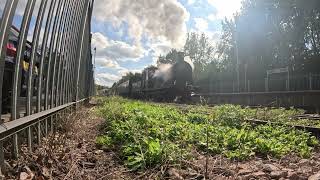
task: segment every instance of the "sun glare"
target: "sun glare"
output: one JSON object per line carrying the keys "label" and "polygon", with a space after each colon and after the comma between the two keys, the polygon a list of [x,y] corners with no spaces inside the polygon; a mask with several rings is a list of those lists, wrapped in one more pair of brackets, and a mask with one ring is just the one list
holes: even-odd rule
{"label": "sun glare", "polygon": [[217,9],[217,13],[216,16],[218,19],[225,18],[223,17],[231,18],[234,13],[240,10],[241,6],[241,1],[243,0],[208,0],[208,3]]}

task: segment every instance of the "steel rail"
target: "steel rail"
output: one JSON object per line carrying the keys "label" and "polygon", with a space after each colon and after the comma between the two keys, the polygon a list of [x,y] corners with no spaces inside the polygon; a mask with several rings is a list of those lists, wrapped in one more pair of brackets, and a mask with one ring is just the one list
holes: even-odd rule
{"label": "steel rail", "polygon": [[29,124],[27,123],[33,122],[33,121],[46,116],[48,115],[56,112],[67,107],[74,105],[78,103],[84,102],[86,99],[87,98],[74,102],[73,102],[62,105],[54,108],[37,113],[17,119],[16,120],[7,122],[0,125],[0,141],[1,141],[7,137],[8,137],[14,134],[18,131],[20,131],[19,128],[22,128],[20,127]]}

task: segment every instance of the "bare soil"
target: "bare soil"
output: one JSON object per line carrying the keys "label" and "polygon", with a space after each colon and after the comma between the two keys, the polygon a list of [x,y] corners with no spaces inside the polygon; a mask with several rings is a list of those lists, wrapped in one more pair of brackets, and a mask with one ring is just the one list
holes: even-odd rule
{"label": "bare soil", "polygon": [[181,161],[178,165],[166,164],[147,170],[139,172],[132,172],[122,165],[120,160],[116,152],[96,146],[95,140],[104,126],[104,120],[94,114],[94,107],[82,107],[79,111],[68,116],[62,124],[59,133],[53,134],[43,140],[41,144],[33,153],[28,153],[27,148],[23,148],[21,157],[17,160],[13,160],[7,163],[7,170],[5,179],[35,180],[56,179],[66,180],[72,179],[76,180],[87,179],[89,180],[94,179],[106,180],[115,179],[206,179],[241,179],[313,179],[311,180],[320,179],[320,153],[315,153],[310,159],[302,159],[293,155],[288,155],[281,159],[276,159],[269,157],[265,157],[261,158],[257,157],[250,160],[241,162],[235,161],[231,161],[219,155],[215,156],[206,156],[195,151],[193,152],[194,158],[188,161]]}

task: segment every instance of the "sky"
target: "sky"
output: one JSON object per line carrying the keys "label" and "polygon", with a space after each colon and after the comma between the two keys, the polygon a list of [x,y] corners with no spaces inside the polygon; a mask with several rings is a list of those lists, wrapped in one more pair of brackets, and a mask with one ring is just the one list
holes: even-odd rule
{"label": "sky", "polygon": [[232,18],[232,15],[241,8],[241,0],[95,0],[92,24],[92,48],[96,47],[95,74],[95,83],[101,85],[110,86],[128,72],[139,72],[146,67],[155,63],[158,56],[168,53],[171,48],[182,49],[186,39],[187,32],[205,32],[213,44],[218,41],[221,33],[221,22],[225,17]]}
{"label": "sky", "polygon": [[[169,52],[171,48],[182,50],[188,32],[205,32],[210,39],[212,44],[218,41],[221,33],[221,22],[225,17],[232,18],[232,15],[241,8],[241,0],[95,0],[92,21],[92,49],[96,48],[95,69],[95,83],[101,85],[110,86],[128,72],[140,72],[146,67],[156,63],[156,60],[159,55],[164,55]],[[25,0],[20,0],[18,6],[18,13],[23,14],[24,7],[26,2]],[[18,28],[22,16],[15,16],[15,24]],[[4,3],[0,3],[0,16],[3,9]],[[36,7],[40,5],[36,0]],[[27,38],[31,40],[31,36]]]}

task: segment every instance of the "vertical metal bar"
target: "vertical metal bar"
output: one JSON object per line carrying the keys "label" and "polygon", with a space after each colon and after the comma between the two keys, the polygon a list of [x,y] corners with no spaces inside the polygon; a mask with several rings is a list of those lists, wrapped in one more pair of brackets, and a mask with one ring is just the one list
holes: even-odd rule
{"label": "vertical metal bar", "polygon": [[[95,63],[95,59],[94,60],[94,62],[92,62],[92,59],[91,44],[92,37],[91,32],[91,21],[92,17],[93,7],[94,0],[91,0],[89,15],[89,25],[88,23],[89,32],[88,32],[90,36],[89,39],[89,45],[88,45],[90,53],[90,75],[89,73],[90,78],[90,82],[91,88],[90,86],[88,97],[86,98],[88,98],[93,95],[93,92],[95,88],[94,83],[94,79]],[[96,57],[95,56],[94,54],[94,58]]]}
{"label": "vertical metal bar", "polygon": [[[34,93],[33,86],[33,72],[34,62],[37,57],[37,51],[39,42],[41,26],[42,25],[43,17],[45,12],[45,8],[47,4],[47,0],[42,0],[40,5],[38,13],[35,27],[33,37],[32,43],[31,58],[29,64],[28,82],[27,87],[27,115],[31,115],[32,111],[33,91]],[[44,54],[41,54],[41,56],[44,56]],[[41,90],[39,89],[37,90],[41,92]],[[38,80],[41,81],[41,79]],[[38,91],[37,95],[39,93]]]}
{"label": "vertical metal bar", "polygon": [[2,113],[1,111],[2,109],[2,89],[3,83],[4,69],[5,63],[6,49],[6,45],[8,41],[9,35],[10,30],[16,8],[17,6],[18,0],[7,0],[4,8],[1,22],[0,27],[0,73],[0,117]]}
{"label": "vertical metal bar", "polygon": [[19,154],[19,149],[18,138],[18,134],[16,133],[14,134],[13,135],[13,156],[16,158],[18,158]]}
{"label": "vertical metal bar", "polygon": [[78,8],[81,8],[82,1],[81,0],[75,5],[74,9],[73,18],[74,20],[72,24],[73,29],[71,31],[71,43],[69,44],[70,46],[70,53],[67,55],[69,56],[68,61],[69,62],[67,67],[68,71],[67,71],[68,73],[66,77],[65,78],[65,86],[64,84],[65,90],[64,90],[66,98],[65,104],[69,99],[70,93],[69,95],[70,89],[70,77],[72,76],[73,72],[73,67],[75,56],[74,58],[76,43],[75,45],[76,38],[75,38],[77,34],[79,25],[78,25],[79,23],[78,22],[80,14],[82,11]]}
{"label": "vertical metal bar", "polygon": [[73,21],[72,27],[73,25],[73,29],[71,33],[72,37],[71,35],[71,53],[69,54],[69,58],[68,73],[66,79],[65,89],[66,97],[66,102],[70,102],[70,85],[71,79],[73,72],[74,62],[75,56],[74,58],[75,49],[76,43],[75,45],[76,40],[75,38],[76,36],[79,24],[79,18],[80,14],[78,14],[82,11],[80,11],[82,3],[82,1],[80,0],[76,6],[76,8],[74,12],[75,17],[75,21]]}
{"label": "vertical metal bar", "polygon": [[48,133],[48,118],[46,118],[45,121],[45,134],[47,137]]}
{"label": "vertical metal bar", "polygon": [[[56,74],[57,62],[57,58],[60,53],[58,50],[59,50],[60,44],[60,39],[64,22],[65,17],[65,13],[67,13],[63,10],[65,9],[67,0],[63,0],[63,5],[61,8],[61,12],[60,16],[61,16],[59,20],[59,28],[56,35],[55,49],[55,53],[53,55],[53,65],[52,69],[53,69],[52,75],[51,90],[51,108],[54,107],[54,102],[56,98],[54,93],[56,89],[55,84]],[[60,12],[60,9],[59,10]]]}
{"label": "vertical metal bar", "polygon": [[78,52],[78,55],[76,59],[77,63],[76,80],[76,94],[75,101],[78,101],[79,95],[79,77],[80,73],[81,61],[83,55],[82,53],[83,49],[84,37],[86,23],[87,19],[88,11],[89,0],[86,0],[85,5],[85,10],[81,20],[82,22],[80,28],[81,26],[80,35],[80,44]]}
{"label": "vertical metal bar", "polygon": [[85,0],[82,0],[81,4],[80,9],[78,12],[77,19],[78,19],[77,26],[77,30],[75,34],[74,35],[75,41],[73,56],[72,73],[70,79],[70,85],[69,83],[70,89],[70,93],[69,102],[73,100],[73,97],[75,97],[75,84],[74,84],[76,73],[76,63],[78,59],[77,58],[77,48],[80,40],[79,36],[81,28],[80,29],[81,21],[81,17],[82,13],[84,10]]}
{"label": "vertical metal bar", "polygon": [[4,169],[4,164],[5,162],[4,157],[4,153],[3,140],[0,140],[0,167],[1,169],[0,170]]}
{"label": "vertical metal bar", "polygon": [[61,77],[64,69],[63,65],[65,64],[65,51],[67,39],[68,27],[70,19],[70,12],[72,11],[70,5],[70,0],[67,0],[68,4],[66,7],[69,8],[64,10],[67,12],[66,17],[64,21],[63,32],[61,35],[63,41],[61,41],[61,44],[59,50],[60,53],[59,60],[57,75],[56,88],[56,106],[59,106],[61,102],[62,96],[63,92],[62,94],[60,83],[61,85]]}
{"label": "vertical metal bar", "polygon": [[309,78],[309,90],[312,90],[312,73],[310,72],[308,76]]}
{"label": "vertical metal bar", "polygon": [[72,70],[72,74],[70,78],[70,84],[69,82],[70,90],[69,101],[72,101],[74,96],[75,96],[75,88],[74,84],[75,78],[74,80],[76,73],[76,61],[78,60],[77,57],[77,50],[80,39],[79,36],[81,28],[80,26],[81,26],[82,13],[84,10],[85,0],[82,0],[80,5],[80,9],[78,10],[77,19],[77,30],[74,36],[75,40],[75,44],[73,52],[73,59]]}
{"label": "vertical metal bar", "polygon": [[37,126],[37,130],[38,128],[37,135],[38,143],[40,146],[41,142],[41,121],[38,121]]}
{"label": "vertical metal bar", "polygon": [[[51,77],[53,78],[54,74],[54,72],[51,76],[51,71],[53,68],[53,72],[55,69],[55,65],[51,68],[52,61],[53,55],[53,51],[55,44],[55,40],[58,34],[58,30],[60,25],[59,21],[60,21],[62,14],[62,10],[63,0],[57,0],[56,2],[58,3],[56,11],[55,18],[52,31],[48,56],[49,54],[48,65],[46,82],[45,93],[45,109],[48,109],[49,107],[49,85],[51,81]],[[52,94],[50,93],[50,102],[54,101],[53,100]],[[53,87],[51,87],[51,92],[52,91]],[[52,109],[52,104],[51,107]]]}
{"label": "vertical metal bar", "polygon": [[32,128],[30,125],[27,129],[28,137],[28,147],[30,152],[32,152],[32,139],[33,141],[32,134]]}
{"label": "vertical metal bar", "polygon": [[[42,87],[43,69],[44,59],[46,58],[47,48],[47,42],[49,37],[49,33],[51,28],[51,24],[54,16],[53,17],[54,10],[56,6],[56,0],[51,0],[51,1],[48,14],[47,17],[46,22],[43,39],[41,50],[41,55],[39,71],[38,91],[37,98],[37,112],[39,112],[41,111],[42,93]],[[48,101],[48,94],[45,94],[45,102],[44,109],[48,109],[46,105]],[[49,64],[51,63],[49,61],[48,63],[48,70],[50,70]],[[45,81],[49,81],[48,78],[51,78],[47,76]],[[47,55],[50,56],[50,55],[51,54]]]}
{"label": "vertical metal bar", "polygon": [[268,92],[269,91],[268,78],[269,77],[265,78],[265,92]]}
{"label": "vertical metal bar", "polygon": [[26,43],[27,34],[29,29],[30,22],[32,14],[35,4],[35,0],[29,0],[26,6],[22,22],[22,24],[19,35],[19,41],[17,51],[14,75],[13,81],[12,96],[12,111],[11,116],[12,114],[12,120],[13,120],[17,119],[18,115],[17,108],[17,101],[19,94],[19,89],[20,85],[19,81],[21,73],[20,72],[21,68],[20,66],[22,62],[23,54],[25,49]]}
{"label": "vertical metal bar", "polygon": [[57,119],[54,119],[53,115],[51,115],[50,118],[50,129],[51,133],[53,133],[54,127],[53,128],[54,124],[53,121]]}
{"label": "vertical metal bar", "polygon": [[64,57],[62,73],[60,83],[61,96],[60,100],[60,104],[65,104],[66,102],[66,83],[68,79],[67,79],[69,72],[69,65],[71,62],[70,55],[72,52],[72,46],[71,48],[72,42],[72,35],[74,31],[75,25],[74,27],[75,18],[76,20],[75,14],[75,10],[79,2],[79,1],[72,3],[71,6],[69,18],[69,22],[67,26],[66,39],[65,37],[66,41],[65,42],[66,44],[64,49],[67,49],[69,50],[67,51],[64,50]]}
{"label": "vertical metal bar", "polygon": [[[61,60],[62,52],[61,54],[62,38],[63,33],[64,35],[65,21],[66,19],[68,6],[70,1],[69,0],[65,0],[63,10],[63,14],[61,17],[60,28],[59,33],[60,33],[57,38],[57,43],[56,50],[55,54],[54,61],[53,78],[52,83],[51,96],[54,97],[55,95],[55,100],[53,97],[51,100],[51,107],[55,106],[53,105],[57,106],[57,102],[59,97],[57,97],[58,88],[56,83],[56,75],[58,78],[60,71],[59,66],[61,69]],[[58,62],[58,67],[56,67],[56,66]],[[56,69],[56,68],[58,68],[57,72]],[[60,60],[59,61],[59,62],[56,61]]]}

